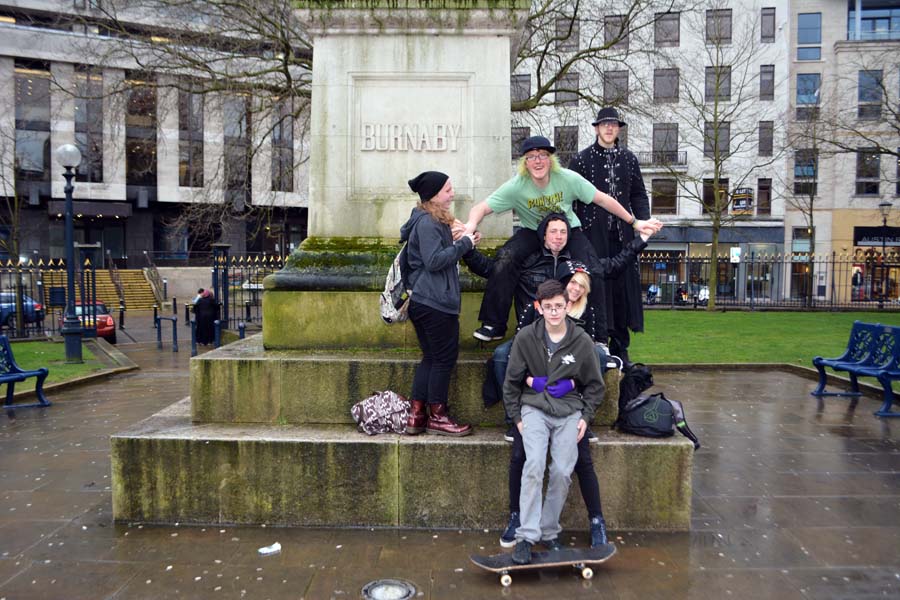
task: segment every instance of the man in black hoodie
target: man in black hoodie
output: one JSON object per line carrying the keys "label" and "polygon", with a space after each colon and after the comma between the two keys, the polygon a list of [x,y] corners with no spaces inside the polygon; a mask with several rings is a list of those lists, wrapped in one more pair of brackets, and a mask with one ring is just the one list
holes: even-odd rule
{"label": "man in black hoodie", "polygon": [[[521,523],[515,533],[516,545],[512,560],[519,565],[530,562],[532,545],[540,541],[551,551],[561,549],[559,518],[567,495],[573,469],[578,456],[577,442],[584,436],[588,424],[603,398],[604,385],[600,373],[600,365],[590,336],[566,316],[567,294],[565,287],[557,280],[548,280],[538,287],[537,296],[540,318],[520,331],[514,339],[509,365],[504,383],[504,404],[522,436],[526,455],[520,497]],[[548,447],[551,457],[546,498],[541,498]]]}

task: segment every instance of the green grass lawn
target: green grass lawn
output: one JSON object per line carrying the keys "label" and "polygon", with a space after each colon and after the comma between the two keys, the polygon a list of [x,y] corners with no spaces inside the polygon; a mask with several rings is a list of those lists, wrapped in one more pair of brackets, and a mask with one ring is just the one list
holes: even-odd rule
{"label": "green grass lawn", "polygon": [[[73,379],[103,369],[103,364],[95,358],[92,352],[83,346],[82,351],[84,363],[80,364],[65,364],[65,344],[43,341],[11,342],[13,355],[17,363],[22,369],[31,370],[47,366],[49,373],[45,385]],[[34,389],[36,378],[30,378],[23,382],[16,384],[16,391]]]}
{"label": "green grass lawn", "polygon": [[788,363],[810,366],[814,356],[836,357],[844,352],[853,320],[900,325],[900,313],[870,312],[835,313],[823,312],[723,312],[656,310],[645,310],[645,333],[633,334],[630,349],[630,360],[651,364],[674,363],[745,363],[768,362]]}

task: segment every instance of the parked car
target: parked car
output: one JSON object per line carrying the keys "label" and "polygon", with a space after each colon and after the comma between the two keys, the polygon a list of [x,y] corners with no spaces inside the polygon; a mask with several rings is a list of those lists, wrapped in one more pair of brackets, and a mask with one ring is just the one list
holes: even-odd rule
{"label": "parked car", "polygon": [[[0,292],[0,324],[9,328],[15,328],[16,312],[16,294],[13,292]],[[22,306],[25,323],[32,323],[42,321],[44,318],[43,306],[27,295],[23,294],[22,299]]]}
{"label": "parked car", "polygon": [[[117,340],[116,335],[116,326],[113,318],[106,306],[104,302],[97,302],[93,305],[96,307],[96,328],[97,336],[105,338],[108,342],[115,344]],[[89,304],[86,309],[79,300],[75,304],[75,311],[76,315],[85,327],[93,328],[93,314]],[[62,328],[65,315],[64,311],[59,320],[59,327]],[[83,316],[85,312],[87,315]]]}

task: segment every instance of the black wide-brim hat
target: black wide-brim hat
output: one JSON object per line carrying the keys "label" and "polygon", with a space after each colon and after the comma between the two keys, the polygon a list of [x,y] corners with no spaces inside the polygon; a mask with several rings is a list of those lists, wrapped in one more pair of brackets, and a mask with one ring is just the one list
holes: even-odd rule
{"label": "black wide-brim hat", "polygon": [[546,150],[552,154],[556,152],[556,149],[546,137],[540,136],[532,136],[524,140],[521,145],[521,156],[532,150],[541,149]]}
{"label": "black wide-brim hat", "polygon": [[616,109],[612,107],[606,107],[601,109],[598,113],[596,120],[592,122],[592,126],[596,126],[605,121],[617,121],[620,128],[627,126],[626,122],[620,120],[619,115]]}

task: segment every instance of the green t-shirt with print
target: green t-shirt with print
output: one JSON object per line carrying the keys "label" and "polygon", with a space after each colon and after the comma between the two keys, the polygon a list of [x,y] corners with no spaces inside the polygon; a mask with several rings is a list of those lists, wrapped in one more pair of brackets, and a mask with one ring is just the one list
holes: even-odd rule
{"label": "green t-shirt with print", "polygon": [[541,189],[536,186],[530,176],[515,176],[499,187],[486,201],[493,212],[500,213],[510,210],[515,210],[523,227],[536,231],[541,220],[550,212],[561,212],[565,214],[571,227],[581,227],[580,221],[573,211],[573,203],[576,199],[586,204],[592,203],[596,190],[594,186],[578,173],[567,169],[561,169],[551,173],[547,186]]}

